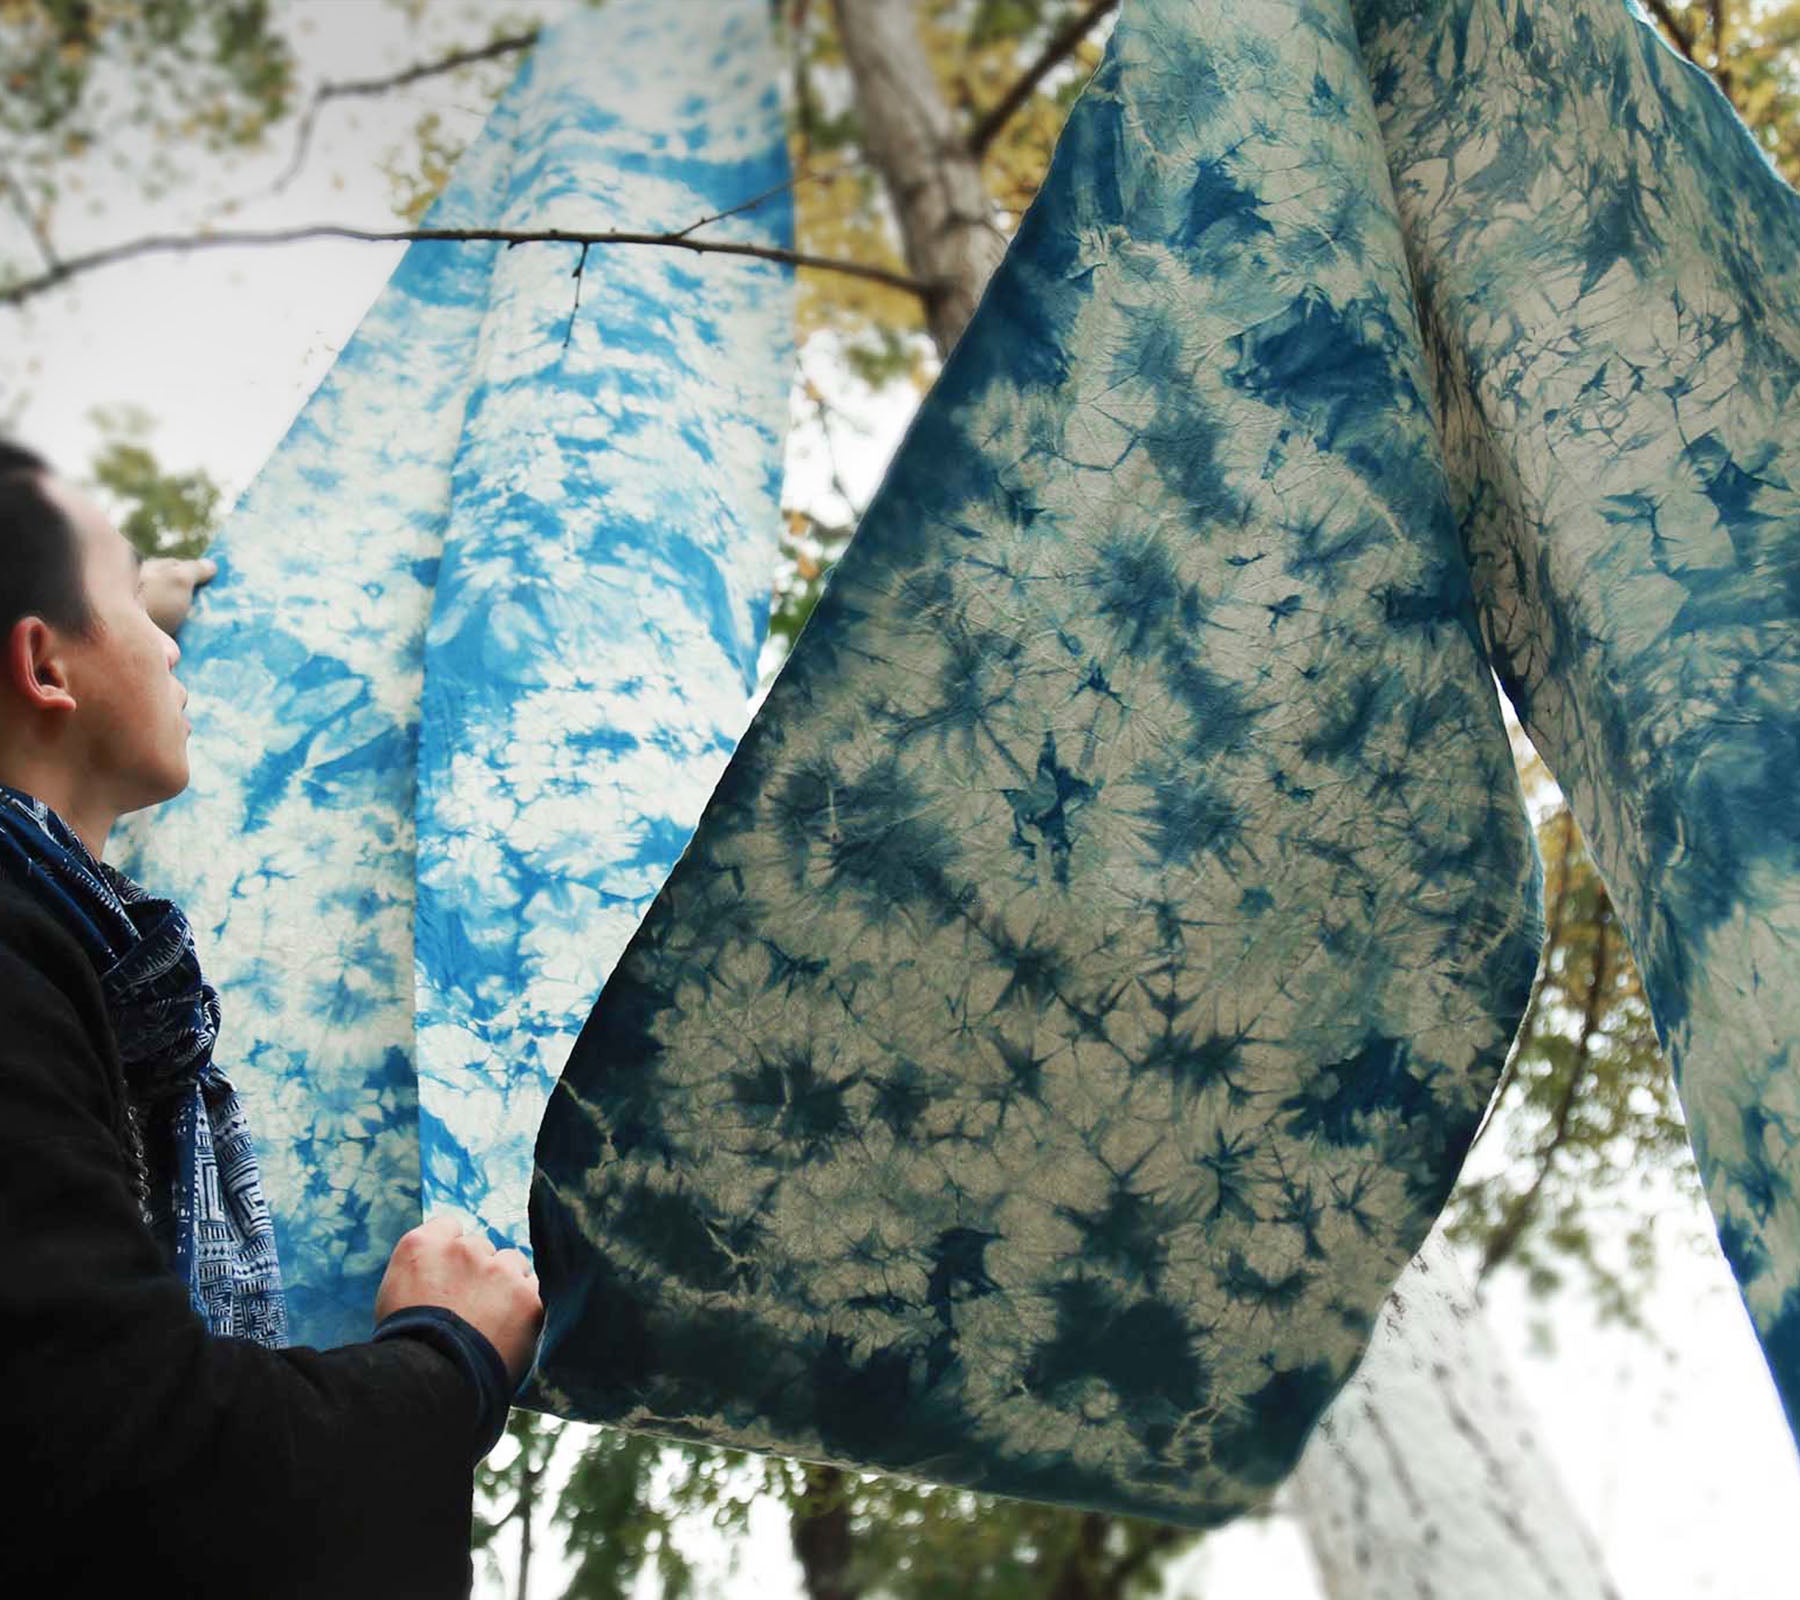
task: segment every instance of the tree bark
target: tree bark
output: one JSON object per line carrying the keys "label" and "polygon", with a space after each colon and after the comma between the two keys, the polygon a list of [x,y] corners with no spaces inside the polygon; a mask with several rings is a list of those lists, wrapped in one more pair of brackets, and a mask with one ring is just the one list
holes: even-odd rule
{"label": "tree bark", "polygon": [[806,1497],[795,1504],[790,1514],[790,1539],[800,1565],[809,1600],[859,1600],[861,1590],[850,1572],[855,1545],[847,1498],[848,1476],[832,1466],[808,1465],[805,1469]]}
{"label": "tree bark", "polygon": [[1100,1592],[1098,1583],[1110,1519],[1100,1513],[1088,1512],[1082,1515],[1074,1548],[1069,1552],[1050,1592],[1049,1600],[1098,1600]]}
{"label": "tree bark", "polygon": [[528,1451],[528,1439],[521,1439],[521,1484],[516,1513],[520,1524],[520,1553],[517,1573],[516,1600],[529,1600],[537,1490],[541,1469],[534,1469]]}
{"label": "tree bark", "polygon": [[943,96],[924,49],[912,0],[833,0],[840,36],[851,73],[868,155],[880,174],[897,219],[908,267],[914,277],[934,285],[927,298],[928,325],[941,354],[947,355],[972,315],[983,288],[1005,252],[1006,240],[994,221],[977,154]]}
{"label": "tree bark", "polygon": [[1383,1309],[1368,1353],[1307,1447],[1286,1493],[1308,1537],[1327,1600],[1619,1600],[1590,1535],[1574,1508],[1484,1325],[1479,1303],[1447,1248],[1435,1235],[1413,1262]]}

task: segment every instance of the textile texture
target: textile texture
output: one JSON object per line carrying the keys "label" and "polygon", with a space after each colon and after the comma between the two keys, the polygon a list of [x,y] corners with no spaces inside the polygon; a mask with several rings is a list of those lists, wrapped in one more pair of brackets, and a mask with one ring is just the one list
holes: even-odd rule
{"label": "textile texture", "polygon": [[[524,1244],[532,1143],[544,1101],[605,975],[676,856],[741,730],[772,584],[791,345],[791,271],[773,263],[645,249],[583,253],[578,245],[415,244],[220,535],[220,568],[181,641],[195,724],[191,789],[135,831],[132,870],[188,907],[231,1019],[224,1047],[256,1116],[297,1339],[324,1345],[363,1337],[391,1246],[428,1211],[458,1210],[500,1242]],[[547,35],[464,159],[430,217],[432,226],[675,229],[764,197],[707,229],[712,238],[782,246],[792,236],[777,57],[765,0],[613,0],[601,14],[580,7]]]}
{"label": "textile texture", "polygon": [[1373,1314],[1448,1193],[1526,999],[1539,939],[1538,871],[1488,673],[1490,659],[1568,792],[1626,922],[1679,1077],[1721,1231],[1791,1409],[1800,1395],[1800,1233],[1794,1199],[1800,927],[1800,526],[1791,466],[1800,430],[1800,214],[1722,97],[1618,1],[1127,0],[1104,63],[1071,116],[1044,188],[684,856],[602,996],[543,1122],[532,1224],[551,1315],[537,1383],[564,1414],[1204,1526],[1265,1497],[1364,1348]]}
{"label": "textile texture", "polygon": [[15,789],[0,785],[0,869],[79,942],[98,978],[120,1057],[137,1163],[137,1195],[141,1214],[209,1332],[279,1349],[287,1338],[286,1310],[273,1229],[245,1111],[231,1082],[212,1059],[220,1025],[217,995],[201,974],[188,923],[179,908],[143,889],[91,855],[79,838],[44,802]]}
{"label": "textile texture", "polygon": [[1568,798],[1627,932],[1679,1088],[1706,1193],[1791,1422],[1800,1431],[1800,791],[1800,197],[1780,179],[1706,74],[1679,59],[1636,14],[1611,1],[1428,4],[1366,3],[1357,9],[1433,363],[1445,458],[1494,670]]}

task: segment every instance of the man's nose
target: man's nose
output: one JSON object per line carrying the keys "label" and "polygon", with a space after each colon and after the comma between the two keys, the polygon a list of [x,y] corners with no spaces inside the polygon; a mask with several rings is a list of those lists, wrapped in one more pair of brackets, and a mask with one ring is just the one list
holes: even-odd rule
{"label": "man's nose", "polygon": [[165,652],[169,668],[172,672],[181,658],[181,652],[178,644],[172,636],[165,634]]}

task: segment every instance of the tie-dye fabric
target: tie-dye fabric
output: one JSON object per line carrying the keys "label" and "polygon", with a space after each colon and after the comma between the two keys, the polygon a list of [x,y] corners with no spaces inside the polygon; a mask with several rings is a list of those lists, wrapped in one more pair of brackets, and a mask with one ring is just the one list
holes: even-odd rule
{"label": "tie-dye fabric", "polygon": [[1277,1482],[1363,1349],[1377,1308],[1444,1201],[1526,1001],[1539,941],[1536,858],[1478,633],[1368,71],[1344,5],[1133,0],[1063,136],[1045,186],[671,879],[608,985],[544,1119],[532,1224],[550,1314],[537,1385],[557,1410],[599,1420],[1204,1526],[1256,1502]]}
{"label": "tie-dye fabric", "polygon": [[1800,1430],[1800,692],[1800,198],[1774,172],[1714,85],[1614,0],[1413,5],[1366,0],[1358,12],[1434,368],[1446,459],[1494,667],[1569,799],[1628,933],[1678,1083],[1709,1200],[1792,1424]]}
{"label": "tie-dye fabric", "polygon": [[1072,116],[1044,190],[678,868],[602,998],[545,1118],[532,1216],[551,1312],[538,1383],[560,1409],[601,1420],[1203,1526],[1266,1495],[1359,1355],[1375,1309],[1447,1191],[1524,998],[1536,942],[1534,868],[1480,644],[1564,783],[1622,911],[1681,1080],[1721,1231],[1792,1412],[1800,1398],[1800,1093],[1789,1056],[1800,1025],[1800,499],[1800,208],[1715,90],[1618,1],[1128,0],[1105,63]]}
{"label": "tie-dye fabric", "polygon": [[[394,1242],[430,1208],[466,1211],[506,1242],[522,1244],[532,1136],[568,1042],[684,840],[741,727],[772,574],[791,339],[791,273],[775,264],[657,250],[593,252],[575,306],[579,246],[415,245],[230,521],[217,546],[222,569],[182,639],[196,725],[191,789],[134,834],[133,872],[186,905],[223,1001],[222,1053],[254,1119],[297,1339],[323,1345],[367,1336],[376,1286]],[[778,72],[765,0],[611,0],[603,14],[581,8],[547,37],[457,168],[430,224],[582,229],[683,227],[761,194],[763,204],[712,225],[712,236],[780,245],[791,242]]]}

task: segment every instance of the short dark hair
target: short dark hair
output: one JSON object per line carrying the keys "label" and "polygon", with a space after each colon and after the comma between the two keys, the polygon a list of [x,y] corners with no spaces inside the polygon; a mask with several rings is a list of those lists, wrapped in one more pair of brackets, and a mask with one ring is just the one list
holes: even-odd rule
{"label": "short dark hair", "polygon": [[40,455],[0,438],[0,638],[7,636],[22,617],[36,616],[56,627],[85,634],[94,621],[86,595],[80,541],[68,518],[44,490],[53,469]]}

